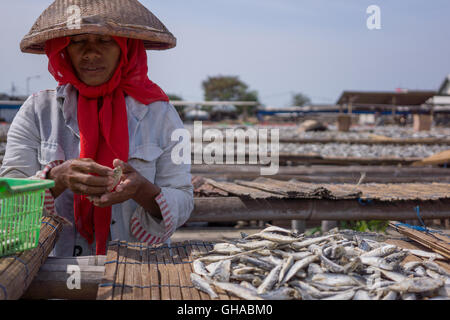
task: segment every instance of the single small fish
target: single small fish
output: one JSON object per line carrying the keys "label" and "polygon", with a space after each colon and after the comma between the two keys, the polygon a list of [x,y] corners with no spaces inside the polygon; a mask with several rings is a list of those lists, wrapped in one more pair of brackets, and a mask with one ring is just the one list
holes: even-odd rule
{"label": "single small fish", "polygon": [[256,296],[257,292],[257,288],[251,284],[252,283],[246,281],[242,281],[241,283],[240,281],[240,285],[245,288],[251,290]]}
{"label": "single small fish", "polygon": [[417,300],[417,298],[415,294],[413,293],[405,293],[401,294],[401,299],[404,300]]}
{"label": "single small fish", "polygon": [[228,282],[230,278],[231,261],[229,260],[222,260],[224,261],[219,261],[210,271],[210,277],[218,281],[224,282]]}
{"label": "single small fish", "polygon": [[398,295],[395,291],[390,291],[381,299],[384,300],[396,300]]}
{"label": "single small fish", "polygon": [[408,254],[408,253],[404,251],[400,251],[400,252],[393,253],[384,257],[384,258],[387,263],[391,263],[393,262],[395,263],[399,263],[403,261],[404,259]]}
{"label": "single small fish", "polygon": [[402,249],[414,255],[421,257],[434,259],[441,260],[445,260],[445,257],[437,253],[434,253],[421,250],[409,249]]}
{"label": "single small fish", "polygon": [[331,296],[326,298],[320,299],[323,300],[350,300],[354,297],[355,293],[355,291],[354,290],[350,290],[338,294],[334,296]]}
{"label": "single small fish", "polygon": [[308,251],[304,251],[300,252],[295,252],[291,254],[288,254],[292,256],[295,261],[300,260],[312,255],[312,253]]}
{"label": "single small fish", "polygon": [[280,271],[279,276],[278,282],[281,283],[286,273],[290,268],[293,264],[294,263],[294,259],[292,255],[285,260]]}
{"label": "single small fish", "polygon": [[361,257],[383,257],[392,253],[397,250],[397,246],[393,245],[385,245],[387,246],[383,246],[362,254]]}
{"label": "single small fish", "polygon": [[290,280],[296,273],[313,262],[319,259],[317,255],[312,255],[314,256],[309,256],[301,260],[296,261],[289,270],[288,272],[283,279],[280,284],[283,284]]}
{"label": "single small fish", "polygon": [[246,251],[232,255],[218,255],[204,256],[197,259],[203,262],[217,262],[222,260],[231,259],[232,261],[236,260],[240,257],[244,255],[246,255],[256,251],[257,250],[249,250],[251,251]]}
{"label": "single small fish", "polygon": [[435,296],[437,297],[429,298],[427,299],[429,300],[450,300],[450,298],[447,296]]}
{"label": "single small fish", "polygon": [[195,273],[201,276],[208,277],[209,277],[209,272],[206,268],[203,262],[197,259],[198,260],[194,260],[193,264],[193,268]]}
{"label": "single small fish", "polygon": [[353,300],[374,300],[374,296],[373,298],[367,291],[361,289],[356,291],[353,297]]}
{"label": "single small fish", "polygon": [[253,282],[254,279],[258,278],[258,276],[254,274],[232,274],[231,276],[230,274],[230,279],[235,280],[242,281],[246,281]]}
{"label": "single small fish", "polygon": [[306,247],[308,247],[312,244],[320,243],[321,242],[329,239],[334,238],[338,235],[334,234],[329,235],[320,237],[307,239],[303,241],[299,242],[295,242],[291,243],[291,247],[298,250],[299,249]]}
{"label": "single small fish", "polygon": [[425,272],[426,275],[434,279],[443,279],[446,277],[430,269],[426,269]]}
{"label": "single small fish", "polygon": [[325,272],[319,265],[315,263],[312,263],[308,265],[307,274],[311,276],[315,274],[323,273]]}
{"label": "single small fish", "polygon": [[255,274],[260,274],[264,273],[264,270],[260,268],[256,267],[252,267],[247,266],[243,267],[237,268],[232,271],[232,273],[237,275],[242,274],[246,274],[250,273]]}
{"label": "single small fish", "polygon": [[115,189],[115,188],[120,182],[123,171],[121,167],[119,166],[120,167],[115,167],[113,170],[113,174],[112,179],[113,177],[113,182],[112,187],[107,191],[111,191],[110,192]]}
{"label": "single small fish", "polygon": [[295,232],[292,231],[287,229],[276,226],[270,226],[260,231],[263,232],[273,232],[286,233],[284,234],[292,236],[296,235]]}
{"label": "single small fish", "polygon": [[237,284],[227,282],[223,282],[213,281],[213,285],[238,297],[247,300],[264,300],[256,294],[250,289],[244,287]]}
{"label": "single small fish", "polygon": [[407,277],[397,272],[394,272],[390,271],[380,268],[374,268],[381,273],[386,277],[396,282],[397,283],[405,281],[407,279],[408,279]]}
{"label": "single small fish", "polygon": [[318,256],[323,254],[323,251],[321,246],[316,244],[310,244],[312,245],[308,246],[308,251],[312,253],[313,254],[318,255]]}
{"label": "single small fish", "polygon": [[259,259],[275,265],[282,264],[284,262],[283,259],[281,259],[277,258],[272,255],[268,256],[255,256]]}
{"label": "single small fish", "polygon": [[361,283],[355,279],[355,278],[348,275],[343,274],[323,273],[321,274],[317,274],[312,277],[311,280],[320,284],[324,284],[330,286],[340,287],[345,286],[354,286],[361,285]]}
{"label": "single small fish", "polygon": [[239,260],[245,264],[250,264],[268,271],[271,271],[274,266],[274,264],[255,258],[247,256],[241,256]]}
{"label": "single small fish", "polygon": [[332,296],[336,294],[336,292],[328,291],[323,291],[319,290],[313,286],[312,286],[305,282],[296,280],[294,280],[289,282],[289,284],[297,288],[302,292],[300,293],[305,293],[309,296],[316,299],[320,299]]}
{"label": "single small fish", "polygon": [[431,291],[438,289],[444,285],[444,281],[430,278],[426,277],[422,277],[420,278],[408,278],[389,287],[389,290],[393,290],[402,293],[419,293]]}
{"label": "single small fish", "polygon": [[282,268],[282,265],[277,265],[276,267],[272,269],[268,275],[263,281],[261,285],[257,288],[257,292],[258,294],[262,294],[266,292],[271,290],[275,285],[278,282],[279,274]]}
{"label": "single small fish", "polygon": [[206,281],[200,276],[194,273],[191,273],[190,278],[192,283],[194,287],[210,295],[210,297],[214,299],[217,298],[218,298],[218,296],[211,287],[209,283]]}
{"label": "single small fish", "polygon": [[360,256],[363,252],[366,252],[356,247],[345,247],[345,256],[350,257]]}
{"label": "single small fish", "polygon": [[261,232],[254,235],[252,236],[257,236],[263,239],[264,239],[280,244],[288,244],[299,241],[299,238],[277,234],[278,233],[268,232]]}
{"label": "single small fish", "polygon": [[349,273],[354,271],[358,269],[363,267],[363,265],[360,258],[358,257],[355,258],[343,266],[344,272],[345,273]]}
{"label": "single small fish", "polygon": [[414,271],[415,274],[420,277],[426,277],[426,273],[424,268],[421,266],[419,266],[415,268]]}
{"label": "single small fish", "polygon": [[387,280],[383,280],[379,279],[375,281],[374,281],[372,285],[367,287],[370,291],[376,290],[378,289],[387,287],[391,285],[395,284],[395,282]]}
{"label": "single small fish", "polygon": [[287,287],[282,287],[259,295],[262,299],[267,300],[292,300],[299,299],[300,295],[295,289]]}
{"label": "single small fish", "polygon": [[404,272],[408,272],[413,270],[418,266],[422,265],[422,261],[412,261],[404,264],[402,268]]}
{"label": "single small fish", "polygon": [[335,295],[339,292],[351,290],[355,290],[365,288],[362,286],[337,286],[322,284],[317,282],[311,281],[310,284],[323,292],[334,292],[333,296],[334,295]]}
{"label": "single small fish", "polygon": [[335,263],[327,258],[323,255],[321,255],[319,256],[322,263],[322,268],[323,268],[333,273],[344,273],[344,267]]}
{"label": "single small fish", "polygon": [[254,241],[243,243],[237,243],[236,246],[243,249],[248,250],[264,248],[274,249],[273,248],[277,247],[278,244],[268,240],[261,240],[259,241]]}
{"label": "single small fish", "polygon": [[449,273],[443,268],[438,265],[438,264],[431,261],[424,261],[423,264],[425,267],[438,273],[447,277],[450,277],[450,273]]}
{"label": "single small fish", "polygon": [[371,266],[376,267],[387,270],[393,270],[393,265],[387,263],[383,258],[377,257],[368,257],[360,256],[360,259],[363,264]]}
{"label": "single small fish", "polygon": [[230,243],[218,243],[216,244],[215,244],[212,251],[209,252],[211,253],[224,254],[228,254],[233,255],[239,253],[241,253],[243,250],[235,245]]}

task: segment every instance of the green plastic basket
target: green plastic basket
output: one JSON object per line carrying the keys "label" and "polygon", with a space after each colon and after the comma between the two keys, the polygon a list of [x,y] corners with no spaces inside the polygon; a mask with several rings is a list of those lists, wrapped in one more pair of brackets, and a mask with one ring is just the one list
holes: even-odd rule
{"label": "green plastic basket", "polygon": [[43,209],[45,194],[45,190],[54,186],[54,180],[48,180],[19,179],[7,178],[0,178],[0,257],[14,253],[34,248],[38,245],[41,220]]}

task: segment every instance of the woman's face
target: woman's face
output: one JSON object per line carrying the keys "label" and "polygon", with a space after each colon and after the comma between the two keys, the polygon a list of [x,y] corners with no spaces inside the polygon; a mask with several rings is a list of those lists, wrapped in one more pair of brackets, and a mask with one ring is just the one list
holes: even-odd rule
{"label": "woman's face", "polygon": [[71,41],[67,48],[72,64],[79,79],[88,86],[98,86],[105,83],[111,79],[120,60],[121,50],[118,44],[113,38],[109,36],[90,34],[71,36]]}

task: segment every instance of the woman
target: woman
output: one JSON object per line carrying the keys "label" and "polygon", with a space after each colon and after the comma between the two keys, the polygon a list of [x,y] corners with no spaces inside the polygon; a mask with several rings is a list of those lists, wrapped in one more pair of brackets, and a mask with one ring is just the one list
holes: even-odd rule
{"label": "woman", "polygon": [[[36,177],[55,180],[55,186],[46,195],[45,209],[47,214],[57,214],[72,224],[64,228],[52,254],[59,256],[105,254],[108,240],[117,239],[133,242],[157,243],[166,242],[177,228],[186,222],[193,208],[193,188],[192,188],[189,164],[175,165],[171,159],[171,151],[177,142],[171,140],[172,131],[184,126],[165,93],[147,77],[147,57],[145,49],[167,49],[175,46],[176,40],[158,19],[136,0],[101,0],[93,1],[71,0],[57,0],[41,15],[21,44],[22,52],[45,53],[49,59],[49,70],[59,84],[56,90],[42,91],[29,97],[16,116],[9,130],[5,155],[0,176],[21,177]],[[123,173],[117,186],[114,180],[114,168],[120,168]],[[73,21],[73,13],[84,13]]]}

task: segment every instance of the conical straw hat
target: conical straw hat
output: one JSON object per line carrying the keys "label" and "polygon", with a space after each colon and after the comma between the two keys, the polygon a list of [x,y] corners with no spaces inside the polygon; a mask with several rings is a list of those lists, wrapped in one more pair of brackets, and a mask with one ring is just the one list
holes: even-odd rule
{"label": "conical straw hat", "polygon": [[45,41],[56,38],[78,34],[91,33],[139,39],[143,40],[146,49],[161,50],[169,49],[176,46],[176,39],[157,17],[136,0],[56,0],[39,17],[29,32],[22,40],[20,46],[21,50],[27,53],[44,54]]}

